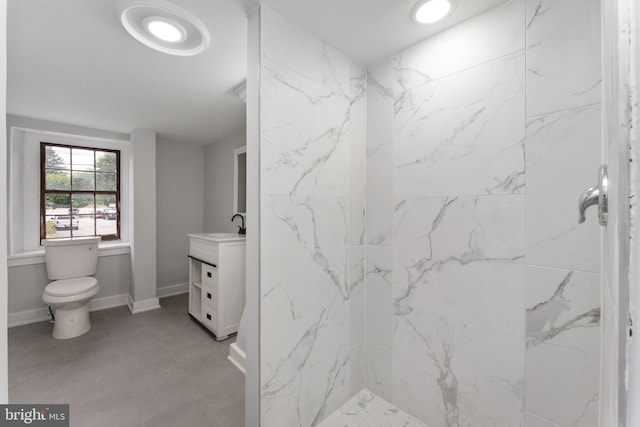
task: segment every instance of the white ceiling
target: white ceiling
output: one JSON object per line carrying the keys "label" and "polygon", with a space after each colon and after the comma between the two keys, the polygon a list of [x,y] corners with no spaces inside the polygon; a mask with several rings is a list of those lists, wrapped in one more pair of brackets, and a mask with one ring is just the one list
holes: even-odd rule
{"label": "white ceiling", "polygon": [[419,0],[262,0],[263,3],[306,28],[330,44],[338,48],[349,57],[364,65],[368,65],[390,56],[415,43],[505,2],[507,0],[457,0],[457,6],[451,14],[440,22],[428,25],[417,24],[410,18],[410,12]]}
{"label": "white ceiling", "polygon": [[240,0],[172,0],[194,14],[208,27],[212,42],[203,54],[190,57],[171,56],[148,48],[131,37],[121,25],[114,0],[8,0],[8,70],[7,111],[11,114],[128,133],[135,128],[155,129],[161,138],[203,144],[215,142],[242,131],[245,125],[245,104],[233,93],[233,88],[242,83],[246,75],[246,44],[247,22],[245,9],[249,2]]}
{"label": "white ceiling", "polygon": [[[205,144],[216,142],[243,131],[245,124],[245,105],[232,90],[244,81],[246,74],[246,55],[247,11],[256,4],[257,0],[171,0],[200,18],[209,30],[212,42],[203,54],[192,57],[174,57],[152,50],[133,39],[121,26],[116,9],[116,0],[8,0],[8,71],[7,110],[9,114],[127,133],[136,128],[155,129],[161,138],[182,142]],[[433,26],[421,26],[408,19],[415,0],[262,0],[268,5],[332,44],[360,63],[368,64],[391,55],[403,48],[505,1],[501,0],[461,0],[452,16]]]}

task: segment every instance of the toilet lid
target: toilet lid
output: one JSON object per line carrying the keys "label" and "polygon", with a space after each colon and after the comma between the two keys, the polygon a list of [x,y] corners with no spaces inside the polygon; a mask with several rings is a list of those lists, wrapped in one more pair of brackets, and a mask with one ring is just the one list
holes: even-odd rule
{"label": "toilet lid", "polygon": [[65,279],[52,282],[45,287],[45,292],[50,295],[55,296],[68,296],[83,293],[89,291],[98,286],[97,280],[93,277],[81,277],[79,278]]}

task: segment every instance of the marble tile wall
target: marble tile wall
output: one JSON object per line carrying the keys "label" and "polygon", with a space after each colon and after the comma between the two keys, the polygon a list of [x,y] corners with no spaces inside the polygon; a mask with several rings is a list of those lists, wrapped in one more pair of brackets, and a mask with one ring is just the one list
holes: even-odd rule
{"label": "marble tile wall", "polygon": [[366,244],[367,258],[366,262],[365,335],[365,384],[366,388],[386,400],[391,400],[392,371],[391,367],[392,345],[392,243],[393,173],[392,165],[393,117],[392,61],[386,61],[368,70],[367,93],[367,146],[366,185],[368,189],[366,200]]}
{"label": "marble tile wall", "polygon": [[[524,421],[525,271],[525,48],[524,1],[511,0],[490,11],[401,52],[391,59],[393,112],[391,149],[392,177],[391,199],[392,307],[391,402],[429,426],[496,425],[522,426]],[[368,182],[368,198],[374,187]]]}
{"label": "marble tile wall", "polygon": [[527,116],[534,116],[581,106],[600,103],[602,86],[601,59],[600,0],[526,0],[527,76]]}
{"label": "marble tile wall", "polygon": [[393,349],[393,403],[430,426],[495,425],[519,426],[522,420],[524,355],[523,318],[522,306],[524,287],[524,197],[520,195],[497,195],[493,196],[451,196],[397,199],[394,215],[394,277],[393,292],[394,314]]}
{"label": "marble tile wall", "polygon": [[595,0],[510,0],[485,13],[411,47],[364,72],[330,46],[263,6],[261,28],[261,341],[261,384],[261,418],[263,426],[315,426],[364,387],[432,427],[472,425],[545,426],[597,425],[600,308],[598,227],[591,211],[587,223],[577,227],[577,195],[595,182],[600,150],[599,2]]}
{"label": "marble tile wall", "polygon": [[263,5],[261,11],[260,153],[261,241],[260,280],[261,284],[260,323],[261,351],[260,360],[261,426],[315,426],[362,389],[364,384],[364,301],[365,253],[366,73],[333,48]]}
{"label": "marble tile wall", "polygon": [[[594,183],[600,160],[600,35],[598,2],[511,0],[488,12],[407,49],[369,70],[368,88],[367,193],[365,331],[365,386],[430,426],[489,425],[590,426],[597,422],[600,307],[599,296],[599,227],[591,211],[588,223],[577,226],[577,196]],[[388,253],[393,261],[390,271],[382,258]],[[392,324],[390,337],[384,322]],[[383,306],[391,300],[391,312]]]}
{"label": "marble tile wall", "polygon": [[527,333],[525,391],[527,421],[536,419],[537,424],[555,426],[598,426],[601,303],[600,299],[600,229],[595,211],[589,212],[586,224],[577,224],[577,197],[587,188],[596,184],[598,168],[601,162],[601,134],[602,98],[600,0],[526,0],[526,54],[527,72],[526,85],[527,119],[526,131]]}
{"label": "marble tile wall", "polygon": [[600,296],[600,276],[591,273],[560,269],[529,266],[527,270],[527,341],[525,394],[527,411],[560,426],[598,426],[598,402],[600,346],[600,308],[597,302]]}

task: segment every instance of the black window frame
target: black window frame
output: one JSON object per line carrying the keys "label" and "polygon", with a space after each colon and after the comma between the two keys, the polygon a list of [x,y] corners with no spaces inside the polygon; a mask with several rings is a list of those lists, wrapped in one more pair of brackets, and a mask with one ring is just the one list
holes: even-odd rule
{"label": "black window frame", "polygon": [[[103,195],[110,195],[115,197],[116,205],[116,234],[102,235],[97,234],[97,223],[94,219],[94,232],[93,236],[100,236],[103,241],[115,241],[121,239],[121,173],[120,150],[55,143],[41,141],[40,146],[40,240],[46,239],[46,194],[59,194],[68,195],[70,203],[69,210],[69,215],[79,215],[73,212],[73,207],[70,205],[74,194],[81,195],[93,194],[94,202],[94,215],[97,214],[95,207],[96,203],[96,196]],[[47,169],[46,154],[47,147],[57,147],[68,148],[72,151],[74,149],[94,151],[94,190],[73,190],[73,179],[70,178],[70,190],[56,190],[46,189],[46,173]],[[103,152],[114,153],[116,158],[115,172],[116,180],[116,191],[111,191],[97,190],[96,185],[97,181],[96,176],[97,172],[95,152]],[[72,178],[74,169],[71,157],[68,171]],[[73,227],[69,227],[70,236],[66,238],[73,238]],[[81,237],[86,237],[89,235],[85,234]]]}

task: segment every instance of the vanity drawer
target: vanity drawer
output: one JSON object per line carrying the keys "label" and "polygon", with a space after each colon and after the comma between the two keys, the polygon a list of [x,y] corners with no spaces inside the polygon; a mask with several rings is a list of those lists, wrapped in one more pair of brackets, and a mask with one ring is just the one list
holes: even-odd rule
{"label": "vanity drawer", "polygon": [[218,285],[218,268],[211,265],[206,264],[202,264],[201,281],[203,288],[205,287],[213,289],[217,291]]}
{"label": "vanity drawer", "polygon": [[218,261],[218,243],[207,240],[195,238],[191,238],[189,248],[189,255],[202,261],[213,264],[217,265]]}
{"label": "vanity drawer", "polygon": [[217,334],[218,326],[217,311],[212,309],[213,308],[203,305],[202,318],[202,322],[206,327],[210,329]]}
{"label": "vanity drawer", "polygon": [[212,288],[203,286],[202,291],[202,304],[206,305],[210,307],[215,310],[217,309],[218,305],[218,294],[217,289]]}

